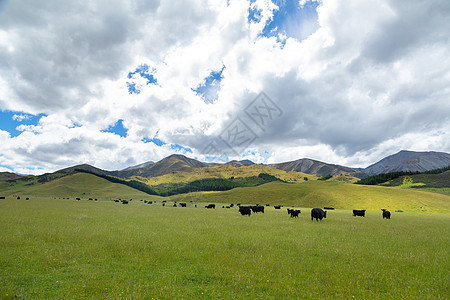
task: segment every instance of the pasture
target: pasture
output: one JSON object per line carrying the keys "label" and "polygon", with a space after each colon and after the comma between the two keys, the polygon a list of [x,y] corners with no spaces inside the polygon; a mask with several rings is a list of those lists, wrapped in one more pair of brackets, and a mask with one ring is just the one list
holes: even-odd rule
{"label": "pasture", "polygon": [[6,299],[17,295],[26,299],[101,298],[123,299],[232,298],[268,299],[315,299],[319,298],[366,299],[370,298],[437,299],[446,298],[450,294],[449,277],[450,216],[446,214],[394,213],[391,220],[382,220],[380,211],[368,211],[365,218],[352,216],[351,210],[329,211],[323,222],[310,221],[310,209],[303,208],[299,218],[289,218],[285,208],[278,210],[267,208],[265,214],[240,215],[237,208],[217,209],[166,207],[133,201],[126,205],[109,201],[81,201],[46,198],[33,198],[28,201],[8,197],[0,201],[0,225],[2,229],[0,237],[0,296]]}

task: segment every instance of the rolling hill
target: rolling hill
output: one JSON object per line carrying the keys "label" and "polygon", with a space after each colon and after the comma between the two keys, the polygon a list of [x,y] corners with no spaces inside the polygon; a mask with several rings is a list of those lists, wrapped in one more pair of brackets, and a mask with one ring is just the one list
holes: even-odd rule
{"label": "rolling hill", "polygon": [[0,181],[2,181],[15,180],[23,177],[23,176],[10,172],[0,172]]}
{"label": "rolling hill", "polygon": [[90,197],[95,198],[109,199],[118,198],[128,199],[132,198],[153,199],[159,199],[160,197],[147,194],[122,184],[112,183],[104,179],[94,175],[85,173],[73,173],[48,182],[30,185],[25,182],[19,182],[14,186],[10,186],[8,187],[0,185],[0,195],[6,196],[9,195],[19,195],[57,197],[79,197],[86,198]]}
{"label": "rolling hill", "polygon": [[322,207],[329,206],[339,209],[363,209],[381,212],[381,208],[385,208],[394,212],[398,210],[414,212],[443,213],[450,213],[450,197],[442,194],[392,187],[370,186],[362,186],[337,182],[309,181],[304,183],[292,184],[273,182],[256,187],[241,188],[220,192],[200,192],[187,195],[177,195],[170,198],[175,200],[190,199],[194,201],[209,202],[253,204],[257,203],[263,204],[303,207]]}

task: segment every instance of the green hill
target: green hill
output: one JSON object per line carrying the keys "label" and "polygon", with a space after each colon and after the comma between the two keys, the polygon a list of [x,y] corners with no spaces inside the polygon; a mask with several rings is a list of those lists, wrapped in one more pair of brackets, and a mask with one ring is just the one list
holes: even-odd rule
{"label": "green hill", "polygon": [[165,183],[185,183],[207,178],[221,178],[225,179],[234,178],[240,178],[257,176],[261,173],[266,173],[288,182],[304,182],[306,177],[309,180],[313,180],[317,179],[317,176],[298,172],[288,172],[262,165],[253,164],[255,165],[236,167],[229,165],[221,165],[204,168],[191,169],[188,171],[180,171],[160,176],[147,178],[139,177],[132,177],[132,179],[138,180],[144,182],[149,185],[154,186]]}
{"label": "green hill", "polygon": [[179,195],[171,197],[175,200],[181,199],[189,197],[196,201],[206,202],[263,204],[304,207],[320,207],[329,206],[339,209],[362,209],[378,211],[383,207],[392,211],[400,210],[414,212],[450,213],[450,197],[445,195],[423,191],[408,189],[403,189],[394,187],[366,186],[357,185],[338,182],[316,181],[310,181],[305,183],[291,184],[277,182],[273,182],[256,187],[240,188],[222,192],[205,192],[193,193],[189,196],[183,195]]}
{"label": "green hill", "polygon": [[405,178],[411,178],[411,183],[416,184],[415,188],[450,188],[450,171],[448,171],[438,174],[419,174],[406,176],[402,176],[386,183],[383,185],[390,186],[401,186],[404,184]]}
{"label": "green hill", "polygon": [[11,172],[0,172],[0,181],[2,181],[15,180],[24,177]]}
{"label": "green hill", "polygon": [[128,198],[157,199],[161,197],[152,196],[122,184],[112,183],[104,179],[94,175],[85,173],[76,173],[43,183],[28,183],[24,181],[18,181],[10,184],[4,183],[0,183],[0,195],[20,195],[62,197],[86,197],[106,199],[119,198]]}

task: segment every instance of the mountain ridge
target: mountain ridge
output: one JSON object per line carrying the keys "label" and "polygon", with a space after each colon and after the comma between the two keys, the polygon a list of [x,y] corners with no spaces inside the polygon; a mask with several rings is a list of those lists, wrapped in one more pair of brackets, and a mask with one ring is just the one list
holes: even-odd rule
{"label": "mountain ridge", "polygon": [[[360,178],[378,174],[399,171],[425,171],[450,166],[450,154],[443,152],[430,151],[422,152],[403,150],[388,156],[371,165],[366,168],[355,168],[332,164],[308,158],[303,158],[291,161],[262,165],[288,172],[293,171],[320,176],[335,175],[349,175]],[[239,161],[235,160],[220,164],[215,164],[207,163],[179,154],[172,154],[156,162],[151,161],[143,163],[120,170],[110,171],[104,170],[88,164],[82,164],[62,169],[56,172],[75,171],[79,169],[99,174],[126,178],[136,176],[151,178],[177,172],[190,171],[195,171],[195,169],[215,166],[220,165],[229,165],[238,168],[244,166],[250,166],[256,164],[249,160],[243,160]]]}
{"label": "mountain ridge", "polygon": [[430,151],[422,152],[410,151],[406,150],[402,150],[397,153],[390,155],[371,165],[364,169],[364,171],[368,176],[386,173],[403,171],[410,172],[414,172],[416,171],[421,172],[445,167],[450,165],[450,154],[443,152]]}

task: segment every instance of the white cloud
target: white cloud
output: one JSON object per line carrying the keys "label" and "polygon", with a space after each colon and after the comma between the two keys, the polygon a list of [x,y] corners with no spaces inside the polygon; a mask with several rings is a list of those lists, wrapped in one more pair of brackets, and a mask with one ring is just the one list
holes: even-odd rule
{"label": "white cloud", "polygon": [[[450,46],[447,22],[450,11],[448,1],[321,1],[317,9],[319,29],[302,41],[285,37],[283,46],[276,37],[267,38],[258,36],[279,7],[270,1],[208,1],[204,0],[108,2],[97,0],[84,4],[49,1],[37,4],[33,1],[7,2],[0,21],[0,108],[32,114],[46,113],[37,125],[21,125],[22,134],[13,138],[6,134],[0,135],[2,145],[0,163],[23,171],[31,167],[34,173],[44,172],[80,163],[90,163],[106,169],[118,169],[148,160],[155,161],[173,152],[170,143],[192,148],[194,156],[202,157],[201,150],[222,132],[233,118],[242,114],[245,107],[262,90],[282,108],[284,114],[263,131],[256,127],[258,137],[243,156],[230,158],[252,158],[259,162],[276,162],[307,157],[334,163],[363,166],[402,149],[450,151],[448,140],[450,107]],[[213,71],[219,70],[224,66],[217,102],[208,105],[193,90]],[[129,95],[127,88],[128,74],[143,63],[152,68],[159,85],[146,85],[146,79],[134,78],[141,91],[139,95]],[[127,137],[123,138],[102,131],[121,118],[128,131]],[[248,8],[261,10],[261,22],[248,22]],[[142,143],[142,138],[152,138],[156,136],[168,144],[160,148],[152,143]],[[423,18],[424,12],[433,18]]]}

